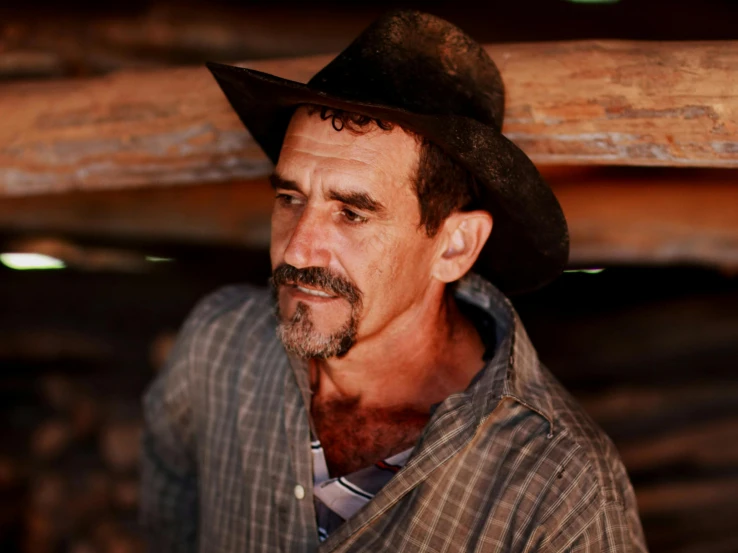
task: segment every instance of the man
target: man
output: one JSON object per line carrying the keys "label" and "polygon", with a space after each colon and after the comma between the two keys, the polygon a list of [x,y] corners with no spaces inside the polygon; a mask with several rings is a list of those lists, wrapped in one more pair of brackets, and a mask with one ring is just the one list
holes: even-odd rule
{"label": "man", "polygon": [[497,287],[511,293],[539,288],[560,273],[569,254],[566,225],[558,203],[527,157],[500,134],[504,95],[498,71],[481,47],[448,22],[416,12],[394,12],[380,19],[305,86],[251,70],[208,64],[236,112],[276,165],[272,181],[276,195],[272,218],[272,293],[246,287],[228,287],[203,300],[186,322],[167,368],[145,396],[142,516],[157,551],[379,551],[618,552],[646,550],[631,487],[614,447],[540,363],[511,304]]}

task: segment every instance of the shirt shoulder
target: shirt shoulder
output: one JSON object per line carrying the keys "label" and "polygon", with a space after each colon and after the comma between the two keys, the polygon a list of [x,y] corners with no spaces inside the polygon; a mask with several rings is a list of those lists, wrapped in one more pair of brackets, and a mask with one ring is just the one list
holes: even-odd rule
{"label": "shirt shoulder", "polygon": [[198,301],[186,320],[184,328],[193,327],[198,328],[212,324],[230,316],[240,316],[259,311],[270,311],[272,307],[271,297],[268,290],[245,284],[234,284],[224,286],[210,293]]}
{"label": "shirt shoulder", "polygon": [[191,347],[197,342],[197,349],[214,345],[222,345],[235,338],[237,334],[241,336],[256,334],[270,329],[272,335],[275,327],[274,309],[271,295],[268,290],[245,284],[237,284],[222,287],[202,298],[190,312],[180,331],[180,338]]}
{"label": "shirt shoulder", "polygon": [[630,488],[628,478],[616,447],[610,438],[590,416],[581,405],[545,367],[540,366],[553,409],[555,434],[561,434],[562,438],[561,446],[573,451],[572,462],[587,466],[601,491],[604,500],[622,502],[624,487]]}
{"label": "shirt shoulder", "polygon": [[249,285],[237,284],[222,287],[202,298],[191,311],[179,332],[169,363],[171,370],[179,374],[171,376],[176,380],[184,376],[189,383],[193,394],[198,395],[195,391],[209,389],[211,378],[222,379],[226,374],[235,375],[251,369],[257,370],[262,351],[276,348],[276,319],[270,291]]}
{"label": "shirt shoulder", "polygon": [[607,434],[589,415],[579,403],[542,364],[540,368],[550,398],[553,416],[553,433],[547,436],[559,453],[555,456],[559,460],[555,496],[561,500],[560,509],[552,509],[547,526],[560,529],[556,541],[568,543],[584,533],[592,533],[591,527],[599,527],[604,533],[621,532],[625,541],[632,546],[634,551],[645,551],[645,543],[640,523],[635,495],[625,467],[615,445]]}
{"label": "shirt shoulder", "polygon": [[[184,390],[186,384],[202,377],[208,372],[207,368],[213,365],[211,361],[225,358],[227,353],[236,351],[245,341],[262,340],[274,335],[273,311],[269,292],[252,286],[239,284],[224,286],[200,299],[191,310],[178,331],[176,341],[164,367],[150,388],[154,390],[161,388]],[[145,395],[152,395],[151,390]]]}

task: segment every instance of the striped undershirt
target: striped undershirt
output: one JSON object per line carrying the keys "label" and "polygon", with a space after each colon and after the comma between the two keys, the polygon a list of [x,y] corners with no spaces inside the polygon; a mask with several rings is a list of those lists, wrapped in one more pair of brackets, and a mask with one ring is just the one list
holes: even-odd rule
{"label": "striped undershirt", "polygon": [[318,536],[321,542],[325,540],[331,532],[361,509],[406,463],[412,452],[412,448],[347,475],[337,478],[330,478],[323,448],[319,440],[313,440],[311,444],[314,472],[314,496],[318,529]]}

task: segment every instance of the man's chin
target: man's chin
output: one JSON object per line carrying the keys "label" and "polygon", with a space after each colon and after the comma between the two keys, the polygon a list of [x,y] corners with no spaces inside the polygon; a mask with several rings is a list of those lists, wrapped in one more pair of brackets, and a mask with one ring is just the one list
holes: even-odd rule
{"label": "man's chin", "polygon": [[340,358],[347,354],[349,350],[354,344],[353,336],[349,333],[326,336],[315,333],[309,335],[301,334],[296,335],[282,325],[278,329],[278,334],[286,351],[290,354],[299,358],[307,360],[312,359],[321,359]]}
{"label": "man's chin", "polygon": [[356,337],[356,322],[350,315],[339,324],[334,323],[326,324],[320,314],[315,312],[311,307],[302,302],[298,302],[292,313],[284,313],[280,308],[280,320],[277,331],[280,338],[287,352],[302,358],[319,358],[324,359],[344,356],[353,345]]}

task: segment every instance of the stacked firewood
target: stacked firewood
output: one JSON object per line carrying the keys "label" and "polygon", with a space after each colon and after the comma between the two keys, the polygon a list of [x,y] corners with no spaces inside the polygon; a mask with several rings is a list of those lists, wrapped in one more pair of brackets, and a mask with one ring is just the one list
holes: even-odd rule
{"label": "stacked firewood", "polygon": [[19,493],[20,504],[13,505],[17,510],[16,530],[20,530],[19,544],[25,553],[51,553],[57,551],[68,551],[72,553],[134,553],[143,550],[143,543],[136,525],[136,513],[138,505],[138,462],[141,425],[137,397],[117,398],[114,404],[96,396],[81,383],[62,374],[50,374],[39,378],[34,417],[39,419],[27,437],[26,451],[18,447],[18,453],[0,458],[0,486],[6,491],[16,489]]}

